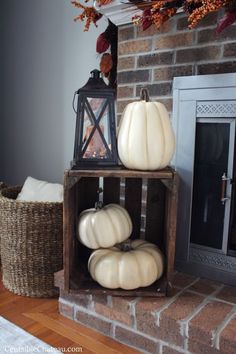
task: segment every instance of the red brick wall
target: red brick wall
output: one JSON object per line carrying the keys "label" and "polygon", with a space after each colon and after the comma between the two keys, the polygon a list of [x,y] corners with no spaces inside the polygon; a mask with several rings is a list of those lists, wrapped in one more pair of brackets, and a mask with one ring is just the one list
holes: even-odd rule
{"label": "red brick wall", "polygon": [[118,97],[117,112],[119,117],[127,103],[139,98],[140,87],[143,85],[148,86],[152,99],[157,99],[165,104],[171,113],[172,108],[172,81],[174,76],[183,76],[204,74],[227,73],[236,71],[236,25],[229,26],[221,35],[215,35],[215,30],[218,14],[213,14],[202,21],[198,27],[194,30],[187,29],[187,20],[184,14],[179,14],[164,25],[162,29],[158,32],[154,26],[145,31],[131,25],[119,27],[118,56]]}

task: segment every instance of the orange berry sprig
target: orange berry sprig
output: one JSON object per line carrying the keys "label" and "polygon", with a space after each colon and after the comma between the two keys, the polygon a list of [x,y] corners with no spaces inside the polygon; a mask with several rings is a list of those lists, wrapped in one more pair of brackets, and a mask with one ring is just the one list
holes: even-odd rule
{"label": "orange berry sprig", "polygon": [[98,6],[102,6],[110,4],[112,1],[113,0],[98,0],[97,2]]}
{"label": "orange berry sprig", "polygon": [[159,29],[165,21],[166,22],[170,18],[176,14],[177,9],[175,8],[171,8],[163,9],[160,13],[159,11],[155,11],[154,6],[151,11],[151,17],[154,24],[156,25],[157,29]]}
{"label": "orange berry sprig", "polygon": [[156,25],[157,29],[159,29],[163,23],[167,21],[170,17],[174,16],[177,10],[177,8],[173,7],[172,9],[171,7],[165,8],[165,4],[166,5],[174,0],[160,0],[155,2],[150,6],[149,4],[141,6],[140,4],[136,5],[140,8],[143,8],[144,10],[142,15],[137,15],[132,18],[134,24],[138,25],[142,24],[143,29],[148,28],[151,24],[152,23]]}
{"label": "orange berry sprig", "polygon": [[[78,20],[82,21],[86,20],[85,24],[84,31],[88,31],[90,27],[91,23],[95,23],[93,24],[97,27],[96,21],[97,22],[101,17],[101,15],[93,8],[95,7],[88,7],[83,5],[77,1],[72,1],[71,3],[76,7],[83,10],[81,14],[74,19],[74,21],[78,21]],[[85,1],[87,2],[89,0]]]}
{"label": "orange berry sprig", "polygon": [[[191,29],[195,27],[201,19],[203,19],[208,13],[216,11],[222,8],[230,2],[229,0],[203,0],[201,1],[202,5],[194,10],[193,11],[188,17],[189,27]],[[197,1],[195,0],[186,0],[186,2],[190,4],[193,3],[197,3]]]}

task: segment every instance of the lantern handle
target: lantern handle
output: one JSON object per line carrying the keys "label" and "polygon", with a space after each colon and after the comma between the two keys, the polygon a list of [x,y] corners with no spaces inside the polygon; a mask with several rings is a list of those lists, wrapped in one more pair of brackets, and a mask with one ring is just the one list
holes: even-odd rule
{"label": "lantern handle", "polygon": [[149,93],[147,88],[142,87],[140,91],[140,99],[142,100],[146,100],[144,101],[149,102]]}
{"label": "lantern handle", "polygon": [[72,105],[73,111],[74,109],[75,114],[77,114],[77,112],[75,108],[75,98],[78,93],[78,89],[77,91],[75,91],[73,98]]}

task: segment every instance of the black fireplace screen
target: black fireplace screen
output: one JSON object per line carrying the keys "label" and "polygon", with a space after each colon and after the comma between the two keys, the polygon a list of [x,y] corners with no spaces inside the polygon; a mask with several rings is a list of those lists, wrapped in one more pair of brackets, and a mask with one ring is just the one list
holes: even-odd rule
{"label": "black fireplace screen", "polygon": [[[234,170],[229,165],[230,161],[229,157],[229,153],[233,147],[230,137],[232,127],[230,123],[214,122],[216,123],[202,122],[197,122],[196,127],[195,153],[194,166],[194,174],[193,193],[191,227],[190,239],[191,243],[220,250],[227,253],[236,249],[236,213],[234,193],[234,177],[229,178],[228,169]],[[228,203],[231,204],[230,208],[226,208]],[[229,225],[224,225],[227,220]],[[230,217],[226,218],[228,212]]]}

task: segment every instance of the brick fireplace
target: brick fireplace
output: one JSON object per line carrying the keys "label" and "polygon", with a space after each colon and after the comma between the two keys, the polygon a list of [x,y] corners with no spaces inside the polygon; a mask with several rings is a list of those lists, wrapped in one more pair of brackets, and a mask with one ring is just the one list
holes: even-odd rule
{"label": "brick fireplace", "polygon": [[[141,352],[148,353],[172,354],[177,353],[205,353],[212,354],[227,353],[236,354],[236,288],[186,274],[175,272],[173,284],[174,288],[172,297],[153,298],[149,297],[126,297],[106,295],[84,294],[71,294],[63,289],[63,273],[56,274],[56,285],[60,287],[60,293],[59,306],[61,314],[136,348]],[[118,83],[117,114],[118,120],[127,103],[139,99],[140,86],[146,85],[149,89],[151,99],[160,101],[165,104],[169,112],[172,113],[172,81],[174,77],[226,73],[236,72],[236,25],[231,26],[220,35],[216,36],[215,32],[216,14],[209,16],[194,30],[187,30],[187,21],[184,15],[180,14],[164,25],[159,32],[153,26],[144,32],[132,25],[119,26],[118,55]]]}

